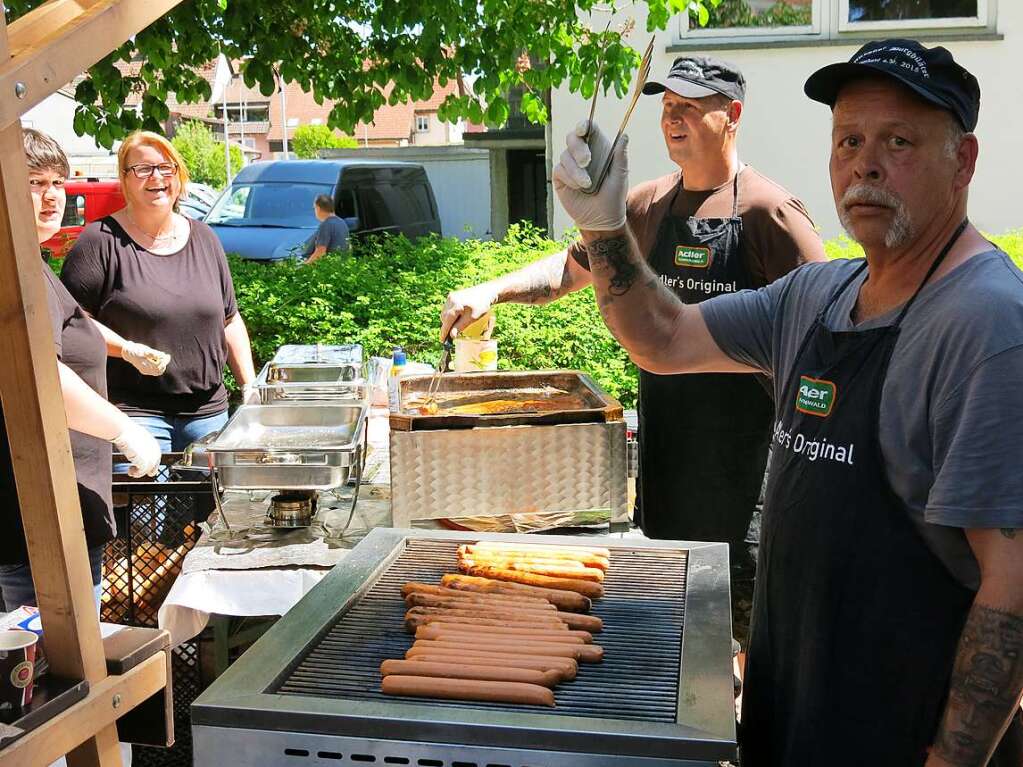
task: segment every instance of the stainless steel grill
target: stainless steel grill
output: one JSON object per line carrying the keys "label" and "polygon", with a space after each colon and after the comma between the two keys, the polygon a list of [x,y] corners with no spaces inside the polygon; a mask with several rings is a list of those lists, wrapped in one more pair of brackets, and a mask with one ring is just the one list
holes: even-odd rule
{"label": "stainless steel grill", "polygon": [[[591,613],[604,619],[605,629],[594,638],[606,650],[603,664],[582,665],[577,680],[557,685],[555,695],[558,714],[570,716],[613,716],[620,719],[673,722],[675,716],[683,623],[686,551],[647,552],[614,551],[604,588],[615,597],[597,600]],[[404,604],[399,587],[409,580],[436,583],[443,574],[455,570],[456,542],[413,539],[366,596],[334,625],[276,691],[284,694],[395,701],[380,692],[379,664],[386,658],[402,658],[413,640],[403,629]],[[548,711],[544,708],[436,700],[432,705],[515,711]]]}
{"label": "stainless steel grill", "polygon": [[412,640],[403,627],[404,604],[399,589],[408,580],[434,581],[454,568],[456,544],[478,538],[569,543],[558,536],[502,536],[375,529],[339,566],[199,699],[192,710],[196,765],[329,765],[372,762],[442,767],[563,767],[585,765],[642,765],[646,767],[710,764],[735,756],[726,546],[714,544],[585,539],[613,550],[603,599],[594,603],[593,613],[604,619],[605,629],[595,638],[606,649],[603,664],[583,664],[576,679],[555,688],[556,708],[391,697],[381,694],[378,666],[383,659],[402,657]]}

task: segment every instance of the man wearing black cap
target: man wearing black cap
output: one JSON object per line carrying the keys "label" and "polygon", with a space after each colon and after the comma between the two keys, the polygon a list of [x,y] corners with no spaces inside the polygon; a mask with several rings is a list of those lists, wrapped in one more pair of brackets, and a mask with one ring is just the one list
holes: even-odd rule
{"label": "man wearing black cap", "polygon": [[833,109],[830,170],[835,202],[844,227],[864,248],[866,259],[810,265],[760,290],[722,296],[693,308],[677,301],[646,267],[621,221],[626,207],[627,142],[618,148],[608,179],[596,195],[585,194],[588,148],[573,134],[553,177],[560,200],[583,232],[599,306],[610,328],[642,367],[664,373],[754,370],[772,374],[777,407],[743,702],[741,748],[743,767],[879,765],[1023,765],[1023,734],[1019,706],[1023,685],[1023,478],[1016,463],[1023,430],[1023,274],[967,221],[967,196],[978,156],[979,83],[943,48],[930,49],[908,39],[866,44],[849,62],[823,68],[806,81],[805,93]]}
{"label": "man wearing black cap", "polygon": [[[685,303],[695,304],[716,295],[767,285],[806,261],[823,261],[823,246],[803,205],[786,191],[737,158],[736,137],[745,98],[745,78],[735,67],[716,59],[696,56],[677,58],[664,81],[647,83],[643,93],[662,96],[661,128],[669,156],[680,170],[631,189],[625,218],[646,261],[669,290]],[[637,521],[651,538],[725,541],[732,543],[734,631],[745,646],[753,582],[753,560],[744,542],[761,487],[774,408],[765,382],[751,375],[666,376],[640,371],[640,468]],[[451,293],[442,316],[442,339],[452,326],[459,329],[498,302],[545,303],[591,284],[585,248],[578,242],[562,252],[492,282]],[[579,126],[580,135],[586,134],[586,122]]]}

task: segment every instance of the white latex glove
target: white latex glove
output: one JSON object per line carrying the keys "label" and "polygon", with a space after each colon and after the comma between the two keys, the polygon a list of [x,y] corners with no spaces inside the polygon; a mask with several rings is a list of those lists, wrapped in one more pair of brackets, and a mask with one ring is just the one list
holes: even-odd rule
{"label": "white latex glove", "polygon": [[138,370],[141,374],[151,376],[158,376],[164,373],[171,359],[170,355],[137,342],[127,341],[122,345],[121,357]]}
{"label": "white latex glove", "polygon": [[119,452],[132,464],[128,471],[129,476],[136,478],[146,476],[155,476],[159,467],[162,455],[161,450],[155,438],[144,428],[132,421],[112,442]]}
{"label": "white latex glove", "polygon": [[249,383],[242,386],[242,403],[248,405],[261,404],[261,399],[260,394],[254,383]]}
{"label": "white latex glove", "polygon": [[441,313],[441,322],[440,339],[443,344],[450,336],[456,336],[458,332],[485,314],[492,306],[496,298],[492,289],[484,285],[479,285],[450,292],[447,297],[446,303]]}
{"label": "white latex glove", "polygon": [[[627,154],[628,136],[624,134],[616,147],[610,168],[600,190],[594,194],[586,194],[579,190],[591,188],[593,180],[589,173],[599,174],[601,167],[588,168],[591,162],[591,151],[586,140],[588,121],[583,119],[566,138],[566,148],[553,172],[553,185],[561,204],[580,230],[591,231],[605,231],[623,228],[626,223],[626,201],[628,189],[628,161]],[[606,157],[611,144],[608,138],[595,123],[590,141],[594,145],[596,157]]]}

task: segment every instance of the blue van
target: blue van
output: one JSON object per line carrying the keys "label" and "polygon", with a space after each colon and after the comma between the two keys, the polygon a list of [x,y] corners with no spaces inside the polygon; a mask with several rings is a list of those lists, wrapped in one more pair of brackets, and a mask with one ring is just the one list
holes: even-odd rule
{"label": "blue van", "polygon": [[441,232],[437,206],[425,169],[416,163],[343,159],[338,160],[278,161],[253,164],[243,168],[216,202],[205,218],[220,240],[226,252],[239,254],[245,259],[271,262],[301,257],[319,223],[312,210],[315,198],[324,193],[335,200],[335,213],[346,222],[351,237],[356,238],[371,234],[403,234],[410,238]]}

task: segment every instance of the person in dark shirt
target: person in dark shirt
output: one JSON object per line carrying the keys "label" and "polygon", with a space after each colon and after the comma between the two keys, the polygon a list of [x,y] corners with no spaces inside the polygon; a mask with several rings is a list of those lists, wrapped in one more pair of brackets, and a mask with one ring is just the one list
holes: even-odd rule
{"label": "person in dark shirt", "polygon": [[[110,334],[87,316],[41,258],[40,265],[46,286],[48,307],[54,338],[59,376],[67,420],[93,584],[98,600],[103,546],[116,533],[111,508],[111,442],[129,459],[131,476],[155,475],[161,452],[152,436],[106,400],[106,356],[113,351],[105,339]],[[0,407],[0,525],[5,533],[0,538],[0,610],[12,610],[22,605],[36,604],[11,456],[3,411]],[[66,156],[54,140],[36,130],[24,130],[24,144],[39,244],[51,238],[60,228],[65,206],[64,182],[70,171]],[[119,346],[128,343],[117,337]]]}
{"label": "person in dark shirt", "polygon": [[323,194],[316,197],[314,204],[314,212],[320,224],[314,236],[308,241],[304,255],[307,256],[307,263],[311,263],[322,257],[325,253],[343,250],[348,248],[348,228],[344,221],[334,213],[334,201],[331,196]]}
{"label": "person in dark shirt", "polygon": [[179,451],[227,423],[228,398],[223,372],[228,364],[249,403],[259,399],[252,385],[255,377],[248,332],[238,310],[226,255],[209,226],[173,212],[175,201],[186,192],[188,173],[179,154],[164,137],[146,131],[130,135],[119,148],[118,163],[126,207],[86,227],[67,257],[60,279],[87,312],[118,333],[131,336],[171,355],[164,375],[147,378],[118,359],[108,364],[110,399],[155,436],[165,452]]}

